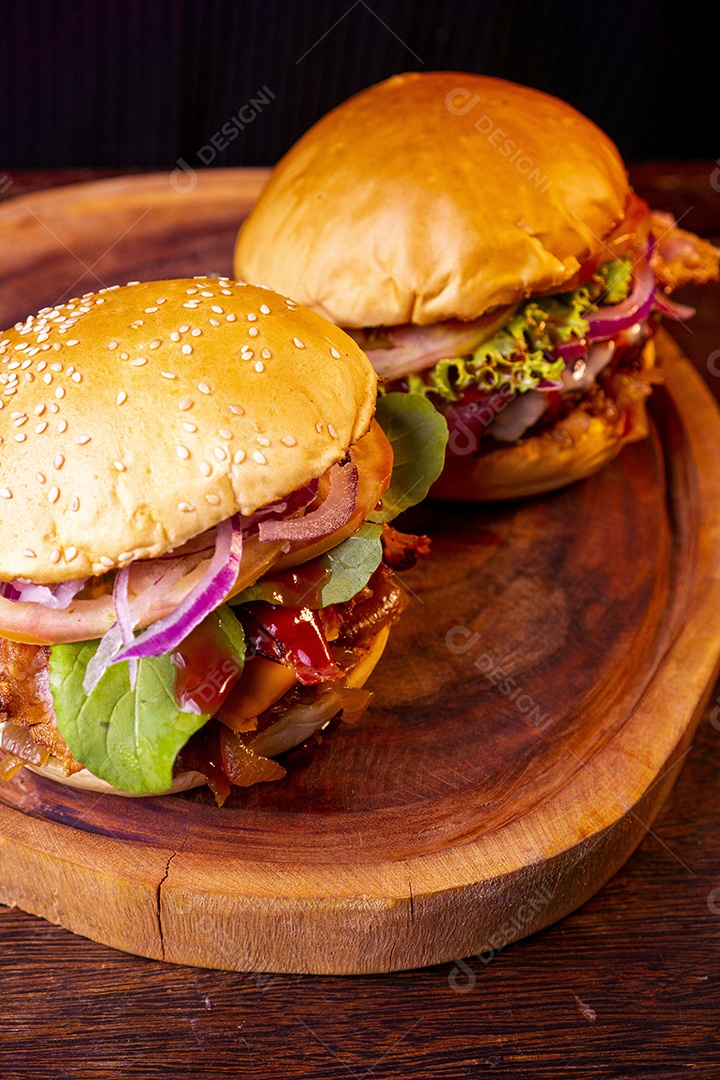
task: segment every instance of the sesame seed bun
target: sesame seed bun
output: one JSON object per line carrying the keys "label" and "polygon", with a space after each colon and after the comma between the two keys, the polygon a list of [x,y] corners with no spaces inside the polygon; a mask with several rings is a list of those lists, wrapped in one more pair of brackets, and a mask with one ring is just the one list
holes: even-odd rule
{"label": "sesame seed bun", "polygon": [[603,132],[568,104],[536,90],[486,76],[449,72],[402,74],[367,89],[332,111],[311,128],[277,165],[260,200],[240,231],[235,254],[235,273],[286,292],[343,327],[361,327],[475,318],[495,307],[512,304],[532,294],[559,291],[584,262],[602,249],[602,241],[623,216],[629,195],[627,175],[617,149]]}
{"label": "sesame seed bun", "polygon": [[131,284],[99,291],[43,311],[0,336],[0,581],[26,577],[37,583],[54,583],[102,573],[135,560],[163,555],[239,511],[249,514],[325,473],[368,430],[374,410],[376,378],[368,359],[347,335],[317,315],[268,290],[225,279],[199,278]]}

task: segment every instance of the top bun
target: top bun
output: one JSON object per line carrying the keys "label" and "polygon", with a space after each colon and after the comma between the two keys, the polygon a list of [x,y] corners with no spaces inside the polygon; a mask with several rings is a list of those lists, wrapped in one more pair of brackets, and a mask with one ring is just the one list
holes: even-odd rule
{"label": "top bun", "polygon": [[270,291],[226,279],[196,278],[118,286],[43,310],[0,337],[0,580],[25,577],[37,583],[51,583],[102,573],[136,559],[162,555],[239,511],[247,515],[320,476],[368,430],[374,410],[376,378],[365,355],[344,333],[315,314]]}
{"label": "top bun", "polygon": [[367,89],[332,111],[311,128],[279,163],[257,205],[240,232],[236,252],[235,273],[289,293],[314,310],[347,327],[429,323],[454,318],[470,320],[495,307],[516,303],[528,295],[554,291],[573,277],[582,262],[602,250],[602,240],[623,217],[629,193],[627,175],[616,147],[593,123],[564,102],[536,90],[486,76],[448,72],[402,74]]}

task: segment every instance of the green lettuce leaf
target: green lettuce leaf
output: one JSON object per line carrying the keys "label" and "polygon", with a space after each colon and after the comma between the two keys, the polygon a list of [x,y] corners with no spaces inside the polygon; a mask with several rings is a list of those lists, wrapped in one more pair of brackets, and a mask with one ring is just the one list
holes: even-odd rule
{"label": "green lettuce leaf", "polygon": [[[87,664],[96,652],[99,641],[53,645],[50,660],[50,684],[59,730],[74,757],[96,776],[122,791],[141,795],[162,792],[172,785],[174,759],[190,737],[206,723],[210,716],[181,711],[175,701],[174,689],[177,670],[169,654],[140,660],[134,689],[131,684],[127,662],[111,665],[90,695],[85,694],[82,686]],[[245,648],[243,629],[227,605],[223,605],[205,619],[209,628],[225,637],[229,655],[236,664],[243,665]]]}
{"label": "green lettuce leaf", "polygon": [[[382,559],[381,526],[365,522],[351,537],[324,554],[298,568],[308,581],[322,580],[323,571],[328,574],[323,583],[318,596],[315,589],[310,587],[304,602],[310,608],[324,607],[348,601],[364,587]],[[273,578],[272,569],[264,578],[236,595],[228,602],[233,606],[260,600],[276,604],[283,604],[282,579]]]}
{"label": "green lettuce leaf", "polygon": [[382,497],[382,507],[368,515],[368,521],[386,524],[403,511],[423,500],[442,470],[448,434],[447,424],[442,416],[425,397],[414,394],[390,393],[379,397],[375,416],[393,447],[394,463],[390,486]]}
{"label": "green lettuce leaf", "polygon": [[588,282],[570,292],[529,300],[523,303],[504,327],[481,343],[471,355],[442,359],[425,373],[408,377],[408,391],[413,397],[435,395],[447,401],[457,401],[463,390],[474,383],[483,391],[492,392],[507,386],[518,394],[530,390],[545,380],[559,380],[565,365],[561,358],[553,359],[552,354],[557,346],[581,340],[590,329],[586,317],[590,311],[600,306],[619,303],[627,297],[631,285],[632,265],[629,256],[602,264]]}

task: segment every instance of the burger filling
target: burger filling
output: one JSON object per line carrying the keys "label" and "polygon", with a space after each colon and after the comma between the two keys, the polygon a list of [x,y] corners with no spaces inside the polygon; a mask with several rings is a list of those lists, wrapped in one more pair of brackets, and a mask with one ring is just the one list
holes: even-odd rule
{"label": "burger filling", "polygon": [[489,313],[475,321],[350,331],[391,388],[428,398],[445,417],[449,428],[448,452],[457,456],[485,452],[548,429],[578,407],[625,427],[626,439],[645,435],[643,402],[659,377],[645,344],[653,337],[659,314],[682,320],[692,317],[694,310],[669,301],[665,292],[690,282],[704,283],[718,276],[718,251],[709,243],[677,227],[671,215],[650,211],[646,203],[633,195],[626,217],[605,243],[602,255],[587,262],[562,294],[532,298],[515,307]]}
{"label": "burger filling", "polygon": [[118,790],[141,795],[167,791],[178,773],[190,770],[204,775],[221,804],[232,784],[245,785],[282,776],[285,769],[269,757],[293,747],[342,712],[346,719],[358,718],[371,697],[353,683],[363,683],[405,601],[392,570],[409,565],[428,548],[428,541],[392,530],[387,521],[424,494],[441,470],[445,440],[426,439],[416,456],[396,453],[394,470],[391,441],[401,449],[411,436],[403,422],[407,402],[386,401],[383,412],[390,439],[377,425],[336,465],[317,481],[246,517],[238,514],[162,558],[135,562],[92,579],[41,586],[26,579],[0,583],[0,778],[6,779],[25,765],[42,766],[55,758],[68,777],[84,768]]}

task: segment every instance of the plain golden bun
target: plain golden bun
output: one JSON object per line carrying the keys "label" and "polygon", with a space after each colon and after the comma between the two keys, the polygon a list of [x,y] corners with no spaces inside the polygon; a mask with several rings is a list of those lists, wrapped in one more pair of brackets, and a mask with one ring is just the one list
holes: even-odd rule
{"label": "plain golden bun", "polygon": [[134,560],[162,555],[239,511],[248,514],[319,477],[368,430],[374,410],[377,379],[365,355],[346,334],[319,316],[270,291],[227,279],[198,278],[130,284],[87,295],[39,313],[0,336],[0,581],[26,577],[37,583],[53,583],[101,573]]}
{"label": "plain golden bun", "polygon": [[[644,397],[650,386],[639,389],[632,376],[619,376],[619,396],[612,415],[591,413],[581,405],[549,428],[537,434],[524,436],[516,442],[478,455],[459,456],[447,455],[442,473],[430,490],[431,497],[449,501],[503,501],[531,496],[555,490],[597,473],[617,455],[624,445],[646,438],[650,429]],[[653,367],[655,356],[654,340],[649,340],[642,351],[645,370]],[[629,393],[623,390],[623,378],[630,380]]]}
{"label": "plain golden bun", "polygon": [[311,128],[277,165],[257,205],[240,231],[235,254],[235,274],[287,293],[341,326],[356,327],[473,319],[496,306],[512,304],[529,295],[555,291],[574,276],[580,264],[602,249],[602,241],[623,217],[629,194],[627,175],[615,145],[592,122],[564,102],[536,90],[486,76],[449,72],[401,74],[362,92],[332,111]]}
{"label": "plain golden bun", "polygon": [[[304,741],[316,730],[327,722],[327,712],[323,707],[323,700],[320,696],[316,703],[316,723],[311,716],[306,718],[301,728],[283,727],[282,713],[278,722],[264,732],[250,745],[254,752],[262,754],[266,751],[273,755],[284,752]],[[146,795],[139,796],[119,790],[85,769],[67,776],[59,760],[51,756],[46,764],[41,766],[30,765],[24,766],[34,773],[70,787],[105,794],[113,794],[128,798],[150,797]],[[361,688],[370,676],[381,657],[388,639],[390,627],[386,626],[378,632],[371,641],[358,664],[348,675],[344,685]],[[170,789],[156,794],[161,795],[177,794],[206,784],[205,776],[197,772],[190,771],[177,774]]]}

